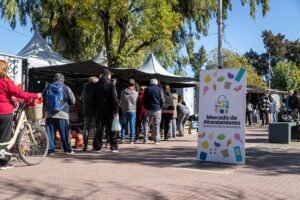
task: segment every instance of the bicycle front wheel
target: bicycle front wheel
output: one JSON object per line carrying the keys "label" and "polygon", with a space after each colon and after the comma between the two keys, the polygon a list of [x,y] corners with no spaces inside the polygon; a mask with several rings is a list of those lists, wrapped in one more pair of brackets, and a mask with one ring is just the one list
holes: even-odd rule
{"label": "bicycle front wheel", "polygon": [[28,128],[24,128],[19,135],[17,141],[17,149],[21,160],[25,163],[29,165],[35,165],[41,163],[45,158],[47,154],[48,150],[48,138],[47,134],[43,128],[39,126],[33,125],[31,125],[32,130],[32,134],[31,134],[29,129]]}

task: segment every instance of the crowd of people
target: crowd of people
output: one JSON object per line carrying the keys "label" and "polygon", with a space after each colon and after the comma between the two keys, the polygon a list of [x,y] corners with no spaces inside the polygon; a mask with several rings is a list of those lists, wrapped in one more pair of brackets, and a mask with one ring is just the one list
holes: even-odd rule
{"label": "crowd of people", "polygon": [[246,104],[246,122],[250,127],[252,124],[254,119],[257,123],[261,120],[263,126],[267,125],[271,122],[284,122],[299,121],[300,105],[299,97],[297,91],[289,90],[287,96],[283,96],[267,94],[265,93],[260,96],[259,101],[255,103],[251,102],[250,98],[247,99]]}
{"label": "crowd of people", "polygon": [[[134,79],[129,79],[126,88],[121,91],[118,96],[116,87],[114,83],[111,79],[111,72],[106,68],[99,79],[96,77],[90,77],[89,82],[84,85],[81,96],[84,124],[83,132],[84,138],[84,144],[83,151],[87,151],[88,140],[91,129],[91,123],[95,120],[96,127],[94,135],[92,151],[101,152],[102,146],[102,140],[104,133],[109,144],[112,152],[118,152],[118,143],[122,143],[126,143],[126,132],[129,136],[128,143],[133,144],[138,142],[149,143],[149,137],[156,144],[161,144],[161,134],[164,140],[184,135],[184,127],[189,115],[189,110],[183,101],[181,97],[176,94],[176,90],[170,88],[168,84],[160,86],[157,79],[153,78],[148,86],[142,85],[138,87]],[[112,123],[114,118],[120,116],[121,131],[112,131]],[[118,136],[120,132],[120,141],[118,142]],[[148,136],[151,129],[151,137]]]}
{"label": "crowd of people", "polygon": [[[129,132],[129,143],[133,144],[143,139],[143,143],[148,143],[150,138],[156,144],[160,144],[161,136],[161,130],[163,130],[163,139],[167,140],[171,137],[184,136],[184,127],[189,115],[189,110],[186,106],[181,97],[176,94],[176,90],[172,90],[169,85],[160,86],[157,79],[153,78],[148,86],[144,85],[138,87],[134,79],[129,79],[126,88],[118,95],[115,81],[111,79],[112,73],[106,68],[99,78],[94,76],[89,78],[88,83],[84,84],[82,93],[80,98],[83,118],[83,151],[88,151],[88,140],[91,129],[94,129],[94,136],[92,146],[92,151],[100,153],[103,145],[102,141],[104,134],[109,145],[112,153],[118,153],[118,143],[126,143],[126,133]],[[7,143],[11,138],[13,122],[14,104],[13,99],[18,98],[28,100],[39,99],[43,98],[45,114],[45,129],[48,135],[49,143],[48,156],[54,155],[56,151],[56,134],[59,133],[63,150],[65,154],[74,154],[71,144],[70,139],[70,106],[75,104],[76,100],[73,92],[65,83],[65,78],[63,74],[57,72],[54,76],[54,83],[48,84],[43,93],[31,93],[22,91],[21,87],[17,87],[9,77],[7,72],[8,68],[8,63],[0,59],[0,143]],[[0,169],[6,169],[12,167],[6,159],[0,159]],[[120,115],[121,130],[113,130],[112,127],[114,119],[119,119]],[[151,137],[148,136],[151,129]],[[5,148],[5,146],[0,146],[0,148]]]}

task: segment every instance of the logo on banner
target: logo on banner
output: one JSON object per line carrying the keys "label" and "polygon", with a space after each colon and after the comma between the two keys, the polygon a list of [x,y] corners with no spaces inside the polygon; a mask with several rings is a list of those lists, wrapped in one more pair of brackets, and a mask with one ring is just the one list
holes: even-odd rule
{"label": "logo on banner", "polygon": [[221,114],[228,114],[229,112],[229,102],[226,97],[225,95],[220,95],[217,100],[215,104],[215,109],[216,113]]}

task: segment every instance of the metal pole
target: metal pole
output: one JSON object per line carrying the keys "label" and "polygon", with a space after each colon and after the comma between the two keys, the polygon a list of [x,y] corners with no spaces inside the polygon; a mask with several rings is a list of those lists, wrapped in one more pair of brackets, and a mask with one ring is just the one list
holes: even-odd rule
{"label": "metal pole", "polygon": [[268,73],[269,71],[269,81],[268,79],[269,85],[269,91],[271,88],[271,66],[270,55],[270,51],[269,53],[269,59],[268,66],[269,64],[268,68],[269,67],[268,71],[269,69]]}
{"label": "metal pole", "polygon": [[217,16],[218,20],[217,18],[218,28],[218,68],[221,69],[222,69],[223,65],[222,58],[222,33],[223,29],[222,14],[222,0],[218,0],[218,11]]}

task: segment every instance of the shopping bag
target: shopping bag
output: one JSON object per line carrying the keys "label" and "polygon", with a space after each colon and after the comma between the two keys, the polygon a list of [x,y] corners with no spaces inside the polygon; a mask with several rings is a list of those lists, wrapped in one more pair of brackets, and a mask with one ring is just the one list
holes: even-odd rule
{"label": "shopping bag", "polygon": [[119,121],[119,117],[120,116],[116,115],[113,120],[112,125],[112,131],[120,131],[121,130],[121,126]]}

